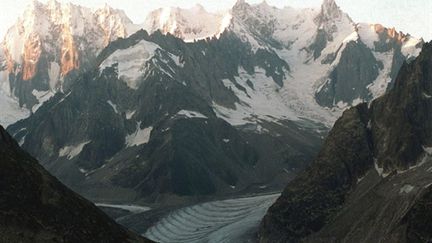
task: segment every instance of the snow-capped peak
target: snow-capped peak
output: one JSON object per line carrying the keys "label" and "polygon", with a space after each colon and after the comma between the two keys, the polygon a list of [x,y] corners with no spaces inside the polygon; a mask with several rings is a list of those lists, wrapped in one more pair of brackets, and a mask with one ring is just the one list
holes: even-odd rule
{"label": "snow-capped peak", "polygon": [[[32,78],[37,74],[36,65],[44,51],[50,56],[53,56],[55,60],[60,60],[61,74],[65,75],[70,71],[79,67],[80,57],[80,53],[91,53],[95,55],[107,45],[111,41],[121,37],[126,37],[132,33],[133,25],[131,20],[127,18],[123,11],[115,10],[107,6],[94,12],[91,9],[70,3],[62,3],[55,0],[50,0],[45,4],[36,0],[32,0],[26,8],[22,16],[17,20],[16,24],[9,29],[3,41],[3,45],[9,67],[9,71],[14,73],[24,70],[23,78],[27,80]],[[16,70],[12,70],[17,63],[20,68]]]}
{"label": "snow-capped peak", "polygon": [[151,33],[159,30],[160,31],[165,34],[169,33],[189,42],[196,40],[217,36],[221,34],[229,24],[230,16],[228,12],[222,13],[211,13],[206,11],[204,7],[200,5],[197,5],[189,9],[175,8],[169,7],[158,9],[150,13],[146,19],[144,26],[144,29]]}

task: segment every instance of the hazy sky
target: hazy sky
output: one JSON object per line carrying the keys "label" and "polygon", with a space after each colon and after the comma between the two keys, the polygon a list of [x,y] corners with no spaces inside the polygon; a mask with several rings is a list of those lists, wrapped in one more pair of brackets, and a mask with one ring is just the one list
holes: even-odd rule
{"label": "hazy sky", "polygon": [[[423,38],[428,41],[432,39],[432,0],[336,0],[340,7],[351,16],[353,20],[357,22],[380,23],[389,27],[395,27],[399,30]],[[107,3],[113,7],[125,10],[128,15],[134,22],[139,23],[143,22],[147,13],[152,10],[160,7],[171,6],[190,7],[198,3],[202,4],[208,11],[216,11],[230,8],[237,0],[60,0],[64,2],[72,2],[81,5],[97,8]],[[0,38],[2,39],[6,31],[15,21],[18,16],[23,12],[23,8],[32,0],[0,0]],[[267,0],[268,3],[279,7],[287,6],[298,7],[319,7],[323,0]],[[251,3],[258,3],[263,0],[247,0]]]}

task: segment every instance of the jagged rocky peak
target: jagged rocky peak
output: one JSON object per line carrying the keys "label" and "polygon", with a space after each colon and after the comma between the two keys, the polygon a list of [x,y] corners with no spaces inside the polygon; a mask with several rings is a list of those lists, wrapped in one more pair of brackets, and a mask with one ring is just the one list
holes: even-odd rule
{"label": "jagged rocky peak", "polygon": [[321,6],[321,10],[320,15],[323,21],[331,19],[336,19],[341,17],[343,13],[339,6],[336,4],[335,0],[324,0],[322,5]]}
{"label": "jagged rocky peak", "polygon": [[33,0],[27,6],[23,14],[7,32],[1,46],[3,50],[7,75],[0,75],[0,84],[11,83],[9,90],[5,90],[8,95],[18,97],[21,106],[25,106],[30,109],[36,104],[40,103],[40,99],[48,92],[54,93],[61,89],[66,90],[68,85],[64,85],[66,81],[69,81],[68,77],[91,66],[99,52],[112,41],[120,37],[126,37],[138,29],[122,11],[113,9],[107,6],[101,9],[94,11],[88,8],[77,5],[50,0],[46,3]]}
{"label": "jagged rocky peak", "polygon": [[[18,20],[15,25],[10,28],[5,37],[4,42],[4,47],[9,59],[10,63],[22,64],[24,70],[26,65],[30,65],[29,62],[37,64],[38,60],[26,59],[29,55],[34,58],[40,57],[42,50],[52,55],[56,55],[59,51],[55,47],[59,46],[70,51],[58,53],[67,62],[74,59],[74,52],[78,52],[79,47],[78,39],[84,39],[89,48],[100,50],[108,44],[107,40],[111,40],[121,37],[125,37],[130,34],[128,28],[132,23],[123,12],[108,7],[92,12],[90,9],[69,3],[62,3],[52,0],[46,4],[33,0],[28,5],[24,13]],[[62,68],[63,76],[66,72],[79,67],[69,67],[69,63],[61,63],[67,67]],[[33,73],[28,75],[24,74],[26,80],[30,79],[36,74]]]}
{"label": "jagged rocky peak", "polygon": [[244,10],[250,7],[250,5],[244,0],[238,0],[235,4],[232,9],[233,9],[233,12]]}
{"label": "jagged rocky peak", "polygon": [[396,30],[395,27],[391,28],[387,28],[380,24],[375,24],[373,25],[376,33],[381,34],[387,35],[390,38],[395,39],[400,42],[404,42],[406,39],[408,35],[404,34],[403,32],[399,31]]}
{"label": "jagged rocky peak", "polygon": [[[354,23],[348,15],[348,14],[344,13],[336,3],[335,0],[324,0],[319,13],[315,18],[315,21],[319,28],[327,32],[331,36],[334,32],[341,31],[343,32],[347,29],[351,31],[351,32],[355,30]],[[330,36],[330,41],[332,40]]]}
{"label": "jagged rocky peak", "polygon": [[95,12],[98,24],[101,26],[105,33],[105,41],[104,45],[107,46],[111,42],[115,40],[120,37],[124,38],[136,32],[139,28],[139,26],[133,24],[133,22],[127,17],[126,13],[122,10],[112,8],[109,4],[105,4],[104,7],[97,10]]}

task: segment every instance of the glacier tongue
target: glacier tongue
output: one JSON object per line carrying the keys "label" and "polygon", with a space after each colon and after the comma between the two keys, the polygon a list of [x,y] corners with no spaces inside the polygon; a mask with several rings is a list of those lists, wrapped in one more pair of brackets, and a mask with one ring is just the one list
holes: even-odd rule
{"label": "glacier tongue", "polygon": [[158,242],[243,242],[245,238],[252,237],[251,233],[257,228],[266,211],[273,203],[280,194],[272,194],[274,195],[257,196],[253,197],[232,199],[221,201],[215,201],[192,206],[173,211],[167,216],[163,218],[159,221],[143,235]]}

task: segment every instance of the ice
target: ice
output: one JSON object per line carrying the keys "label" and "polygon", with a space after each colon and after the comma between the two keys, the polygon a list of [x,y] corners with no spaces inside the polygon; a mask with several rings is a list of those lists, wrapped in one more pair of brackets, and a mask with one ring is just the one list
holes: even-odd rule
{"label": "ice", "polygon": [[145,212],[151,210],[151,208],[137,205],[127,205],[115,204],[99,203],[94,204],[99,207],[103,207],[119,209],[125,210],[135,214]]}
{"label": "ice", "polygon": [[209,202],[179,209],[172,212],[168,215],[160,220],[143,235],[157,242],[219,242],[237,242],[244,238],[248,234],[256,230],[267,210],[274,202],[280,194],[268,195]]}

